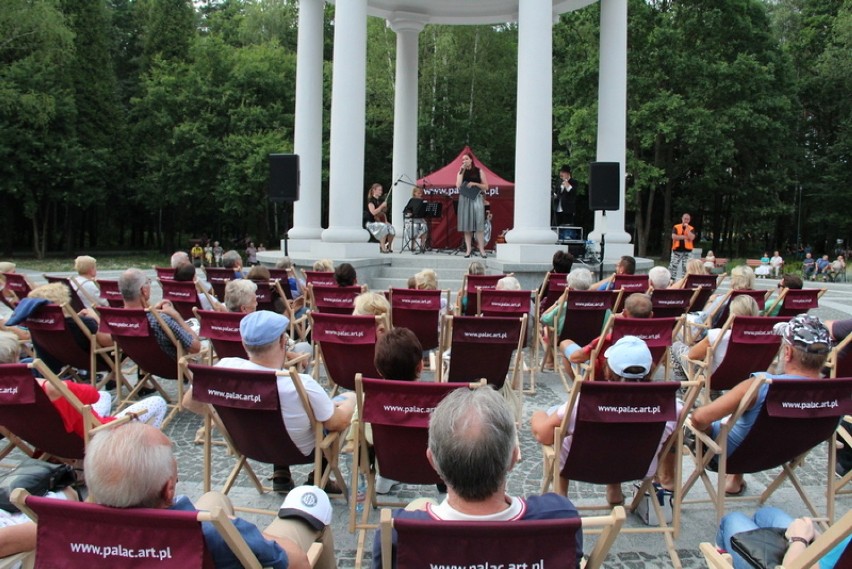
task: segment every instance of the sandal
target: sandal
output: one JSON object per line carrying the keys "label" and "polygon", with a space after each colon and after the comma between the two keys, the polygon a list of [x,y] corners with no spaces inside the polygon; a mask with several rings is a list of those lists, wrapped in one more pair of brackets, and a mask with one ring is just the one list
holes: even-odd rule
{"label": "sandal", "polygon": [[746,490],[747,484],[744,480],[740,487],[737,491],[730,492],[726,490],[725,495],[730,497],[741,496],[744,492]]}

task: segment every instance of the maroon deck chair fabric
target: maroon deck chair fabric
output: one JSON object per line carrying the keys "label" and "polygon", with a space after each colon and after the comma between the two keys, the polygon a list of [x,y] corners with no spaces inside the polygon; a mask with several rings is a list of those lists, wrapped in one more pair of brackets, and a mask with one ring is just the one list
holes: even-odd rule
{"label": "maroon deck chair fabric", "polygon": [[9,290],[15,293],[19,300],[27,297],[32,290],[24,275],[17,273],[7,273],[3,273],[6,281],[5,287]]}
{"label": "maroon deck chair fabric", "polygon": [[260,280],[252,280],[257,286],[256,292],[257,302],[258,303],[257,308],[258,311],[265,310],[278,313],[279,312],[275,307],[274,302],[278,295],[274,287],[274,281]]}
{"label": "maroon deck chair fabric", "polygon": [[521,318],[490,317],[471,317],[457,316],[452,318],[452,328],[450,368],[446,382],[474,382],[484,377],[488,384],[498,389],[503,386],[511,366],[513,352],[518,346],[522,324]]}
{"label": "maroon deck chair fabric", "polygon": [[644,479],[658,449],[666,422],[677,420],[675,402],[680,382],[635,382],[625,383],[584,381],[582,385],[577,405],[578,409],[569,454],[560,475],[566,479],[597,484],[605,484]]}
{"label": "maroon deck chair fabric", "polygon": [[570,290],[567,295],[565,304],[563,308],[565,315],[565,322],[557,340],[556,344],[567,339],[571,339],[580,346],[584,346],[600,335],[606,312],[612,309],[614,297],[612,291],[580,291]]}
{"label": "maroon deck chair fabric", "polygon": [[719,310],[712,320],[720,326],[726,322],[729,316],[729,307],[730,303],[736,296],[746,295],[752,297],[756,302],[760,311],[765,310],[765,301],[766,291],[758,290],[750,290],[745,289],[741,290],[732,291],[728,300]]}
{"label": "maroon deck chair fabric", "polygon": [[672,344],[673,329],[678,319],[672,317],[666,318],[657,318],[641,319],[621,317],[613,319],[613,324],[611,336],[611,345],[616,343],[621,338],[628,335],[636,336],[645,341],[652,355],[654,368],[659,364],[666,351]]}
{"label": "maroon deck chair fabric", "polygon": [[498,274],[496,275],[465,275],[465,289],[464,294],[467,299],[466,307],[463,314],[468,316],[475,315],[477,311],[476,300],[476,296],[477,288],[486,289],[494,289],[498,281],[506,275]]}
{"label": "maroon deck chair fabric", "polygon": [[100,296],[107,301],[109,307],[120,308],[124,306],[123,298],[120,291],[117,280],[99,279],[95,279],[100,289]]}
{"label": "maroon deck chair fabric", "polygon": [[620,290],[624,291],[612,312],[617,313],[622,311],[627,297],[631,294],[636,293],[646,293],[649,287],[649,283],[647,275],[640,274],[636,275],[616,274],[614,276],[613,285],[611,290],[616,291]]}
{"label": "maroon deck chair fabric", "polygon": [[38,385],[31,371],[26,364],[1,364],[0,369],[0,424],[30,445],[49,454],[66,459],[82,459],[84,455],[84,441],[78,434],[67,432],[61,417],[43,389]]}
{"label": "maroon deck chair fabric", "polygon": [[693,311],[699,311],[703,309],[710,297],[717,288],[717,275],[698,275],[690,274],[686,276],[686,280],[683,288],[693,290],[699,288],[699,294],[696,298],[691,309]]}
{"label": "maroon deck chair fabric", "polygon": [[852,345],[848,344],[838,352],[833,373],[834,377],[852,377]]}
{"label": "maroon deck chair fabric", "polygon": [[763,371],[767,369],[778,352],[782,338],[773,332],[774,325],[780,322],[787,322],[786,318],[752,317],[736,316],[732,322],[731,333],[725,357],[710,378],[709,387],[713,390],[729,390],[742,381],[748,378],[751,373]]}
{"label": "maroon deck chair fabric", "polygon": [[818,308],[818,304],[820,289],[788,289],[785,294],[781,308],[776,316],[790,318],[799,314],[806,313],[810,310]]}
{"label": "maroon deck chair fabric", "polygon": [[546,287],[539,292],[539,305],[540,313],[544,312],[558,300],[568,286],[567,279],[567,273],[549,272],[546,277]]}
{"label": "maroon deck chair fabric", "polygon": [[411,329],[420,342],[423,350],[431,350],[437,348],[439,344],[440,310],[443,291],[439,290],[424,290],[391,288],[389,296],[391,307],[391,318],[393,327],[402,327]]}
{"label": "maroon deck chair fabric", "polygon": [[651,292],[652,308],[654,317],[660,318],[669,317],[678,317],[688,312],[692,309],[692,299],[696,292],[691,289],[656,289]]}
{"label": "maroon deck chair fabric", "polygon": [[842,417],[852,411],[852,377],[830,379],[776,380],[769,384],[765,402],[747,436],[727,460],[726,472],[735,474],[758,472],[779,466],[792,460],[830,438]]}
{"label": "maroon deck chair fabric", "polygon": [[306,285],[323,286],[337,286],[337,284],[333,272],[319,271],[312,271],[306,270],[302,272],[305,274]]}
{"label": "maroon deck chair fabric", "polygon": [[145,372],[167,379],[178,379],[177,362],[164,352],[160,347],[151,331],[145,310],[141,309],[112,308],[103,307],[99,310],[101,315],[100,330],[109,333],[124,353],[128,356]]}
{"label": "maroon deck chair fabric", "polygon": [[94,504],[28,496],[25,503],[38,515],[38,532],[35,567],[82,567],[98,569],[155,567],[163,569],[180,569],[191,567],[213,568],[212,559],[206,549],[201,527],[195,512],[160,509],[126,509],[110,508]]}
{"label": "maroon deck chair fabric", "polygon": [[349,390],[355,390],[355,376],[358,372],[365,376],[380,377],[374,363],[376,338],[376,320],[374,316],[360,316],[317,313],[312,313],[312,339],[319,346],[329,379],[339,386]]}
{"label": "maroon deck chair fabric", "polygon": [[247,315],[244,313],[196,310],[200,324],[200,336],[210,339],[218,358],[234,357],[249,358],[243,346],[240,331],[240,322]]}
{"label": "maroon deck chair fabric", "polygon": [[393,521],[398,536],[396,562],[397,569],[421,569],[425,567],[460,567],[493,568],[524,567],[528,569],[551,568],[572,568],[577,566],[577,546],[576,535],[581,529],[580,518],[552,520],[530,520],[510,522],[466,522],[419,520],[400,518]]}
{"label": "maroon deck chair fabric", "polygon": [[313,463],[313,452],[305,457],[289,436],[282,418],[276,376],[275,372],[234,369],[188,364],[193,376],[193,400],[213,405],[222,420],[238,451],[250,459],[269,464],[293,465]]}
{"label": "maroon deck chair fabric", "polygon": [[[28,317],[25,323],[38,350],[42,350],[55,360],[65,366],[70,366],[79,370],[91,372],[90,349],[81,347],[75,339],[75,334],[83,335],[82,331],[70,329],[68,325],[78,327],[75,323],[67,321],[64,312],[60,306],[52,304],[44,304]],[[98,356],[96,362],[97,371],[105,371],[111,369],[109,365],[102,357]]]}
{"label": "maroon deck chair fabric", "polygon": [[180,315],[185,319],[195,318],[191,308],[201,308],[201,305],[195,283],[191,281],[183,281],[167,280],[161,279],[162,298],[171,302]]}
{"label": "maroon deck chair fabric", "polygon": [[56,276],[44,274],[44,277],[49,284],[56,283],[61,283],[65,285],[69,292],[71,301],[71,306],[75,312],[79,312],[85,308],[85,306],[82,301],[80,295],[72,286],[68,277]]}
{"label": "maroon deck chair fabric", "polygon": [[205,267],[205,273],[206,279],[211,286],[212,286],[217,298],[224,300],[225,296],[225,289],[228,282],[234,279],[234,271],[231,269],[220,267]]}
{"label": "maroon deck chair fabric", "polygon": [[434,484],[442,481],[425,457],[428,445],[428,429],[431,413],[445,396],[456,389],[469,388],[467,383],[429,383],[362,378],[364,405],[362,412],[364,420],[372,425],[373,446],[383,476],[408,484]]}
{"label": "maroon deck chair fabric", "polygon": [[161,281],[165,280],[168,281],[173,281],[175,269],[171,267],[162,267],[156,266],[152,268],[154,268],[156,275],[157,279]]}
{"label": "maroon deck chair fabric", "polygon": [[527,290],[508,290],[482,289],[478,291],[479,305],[479,309],[478,313],[484,316],[492,316],[519,317],[530,312],[531,291]]}
{"label": "maroon deck chair fabric", "polygon": [[328,314],[351,315],[354,308],[354,300],[362,291],[361,285],[346,286],[348,287],[311,285],[311,292],[314,305],[317,311]]}

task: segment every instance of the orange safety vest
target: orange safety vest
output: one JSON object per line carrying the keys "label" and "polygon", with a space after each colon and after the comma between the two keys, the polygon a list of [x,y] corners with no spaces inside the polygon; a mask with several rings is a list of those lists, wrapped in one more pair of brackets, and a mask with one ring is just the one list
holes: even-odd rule
{"label": "orange safety vest", "polygon": [[[680,250],[693,251],[693,240],[686,240],[682,241],[676,240],[672,240],[672,250]],[[683,230],[683,224],[678,224],[673,227],[673,234],[684,235]],[[691,225],[687,225],[688,231],[694,233],[694,229]],[[682,243],[684,245],[682,249],[678,246]]]}

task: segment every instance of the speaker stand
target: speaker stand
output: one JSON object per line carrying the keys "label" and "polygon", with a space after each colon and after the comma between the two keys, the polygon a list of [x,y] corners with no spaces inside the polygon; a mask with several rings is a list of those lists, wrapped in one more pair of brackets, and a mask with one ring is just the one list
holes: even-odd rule
{"label": "speaker stand", "polygon": [[[599,277],[599,280],[603,280],[605,252],[605,233],[601,231],[600,252]],[[605,219],[606,215],[606,210],[602,210],[602,215]],[[605,227],[605,222],[601,224]]]}

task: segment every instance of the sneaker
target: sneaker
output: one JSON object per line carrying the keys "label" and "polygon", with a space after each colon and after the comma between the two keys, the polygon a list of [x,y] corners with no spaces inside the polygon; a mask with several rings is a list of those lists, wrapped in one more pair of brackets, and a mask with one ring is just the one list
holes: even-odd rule
{"label": "sneaker", "polygon": [[377,474],[375,478],[375,489],[377,494],[384,495],[389,494],[393,487],[399,484],[399,482],[395,480],[387,478]]}

